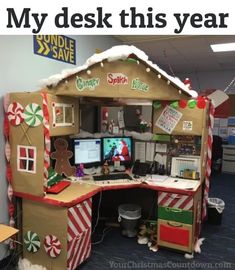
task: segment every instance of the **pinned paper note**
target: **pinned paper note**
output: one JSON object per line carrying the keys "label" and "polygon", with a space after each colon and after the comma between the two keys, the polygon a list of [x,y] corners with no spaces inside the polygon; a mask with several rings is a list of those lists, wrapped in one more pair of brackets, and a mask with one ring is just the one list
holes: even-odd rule
{"label": "pinned paper note", "polygon": [[140,162],[145,162],[145,158],[146,148],[145,142],[135,142],[135,160],[140,160]]}
{"label": "pinned paper note", "polygon": [[118,124],[120,129],[125,128],[124,115],[123,109],[122,111],[121,109],[118,113]]}
{"label": "pinned paper note", "polygon": [[183,131],[192,131],[193,127],[193,122],[191,121],[183,121]]}
{"label": "pinned paper note", "polygon": [[180,120],[182,116],[182,113],[173,108],[169,106],[166,106],[157,120],[155,124],[157,126],[161,129],[169,134],[171,134],[175,127],[178,123]]}
{"label": "pinned paper note", "polygon": [[154,160],[155,161],[162,165],[166,166],[167,156],[165,155],[161,155],[163,154],[156,153]]}
{"label": "pinned paper note", "polygon": [[156,146],[155,151],[161,153],[166,153],[167,151],[167,144],[163,144],[157,143]]}
{"label": "pinned paper note", "polygon": [[155,152],[155,143],[147,142],[146,145],[146,161],[153,161]]}

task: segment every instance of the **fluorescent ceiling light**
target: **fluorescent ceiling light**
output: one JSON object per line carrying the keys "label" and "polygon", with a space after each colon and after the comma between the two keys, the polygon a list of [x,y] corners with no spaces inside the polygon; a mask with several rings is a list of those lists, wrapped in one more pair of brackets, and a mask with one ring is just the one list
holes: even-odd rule
{"label": "fluorescent ceiling light", "polygon": [[214,44],[210,45],[214,53],[215,52],[222,52],[231,51],[235,51],[235,43],[225,43],[223,44]]}

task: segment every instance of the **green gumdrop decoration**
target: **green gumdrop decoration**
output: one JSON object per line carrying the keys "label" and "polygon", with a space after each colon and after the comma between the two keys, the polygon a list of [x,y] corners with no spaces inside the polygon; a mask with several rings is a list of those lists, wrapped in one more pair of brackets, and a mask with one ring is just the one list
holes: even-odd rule
{"label": "green gumdrop decoration", "polygon": [[170,107],[175,108],[175,109],[179,107],[179,102],[177,101],[175,101],[171,103],[170,106]]}
{"label": "green gumdrop decoration", "polygon": [[137,63],[137,60],[133,58],[127,58],[126,61],[129,62],[133,63]]}
{"label": "green gumdrop decoration", "polygon": [[188,107],[192,109],[195,108],[197,103],[196,100],[189,100],[188,103]]}
{"label": "green gumdrop decoration", "polygon": [[154,109],[158,109],[161,108],[161,102],[159,101],[154,101],[153,105]]}

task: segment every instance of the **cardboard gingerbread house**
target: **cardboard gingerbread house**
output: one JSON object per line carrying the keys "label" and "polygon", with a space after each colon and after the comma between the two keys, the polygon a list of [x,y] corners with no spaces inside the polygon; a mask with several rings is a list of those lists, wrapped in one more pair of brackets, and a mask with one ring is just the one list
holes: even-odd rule
{"label": "cardboard gingerbread house", "polygon": [[[11,184],[15,195],[22,198],[23,219],[22,223],[24,250],[22,255],[35,263],[43,265],[50,269],[74,269],[81,263],[90,256],[91,246],[91,228],[92,196],[101,190],[97,186],[73,183],[61,193],[56,195],[46,194],[48,182],[48,170],[52,166],[51,153],[52,147],[51,143],[52,139],[79,133],[79,104],[82,99],[92,102],[95,98],[101,102],[108,99],[117,102],[121,99],[138,99],[153,101],[153,134],[199,136],[201,140],[201,169],[200,182],[204,183],[207,160],[208,114],[210,102],[204,99],[197,100],[197,95],[195,91],[191,90],[179,80],[169,75],[156,65],[149,61],[147,55],[133,46],[116,46],[102,53],[93,55],[84,65],[50,77],[42,82],[42,88],[39,92],[13,93],[9,95],[5,124],[10,127],[6,137],[10,145],[10,153],[8,168],[11,175]],[[165,236],[174,234],[174,223],[170,228],[168,222],[171,217],[162,215],[158,225],[159,233],[163,238],[159,238],[159,245],[170,247],[181,250],[192,252],[194,244],[200,232],[201,212],[202,203],[201,198],[201,187],[192,197],[191,206],[187,210],[191,216],[190,222],[180,222],[184,225],[181,232],[186,240],[173,240]],[[167,207],[163,203],[162,207]]]}

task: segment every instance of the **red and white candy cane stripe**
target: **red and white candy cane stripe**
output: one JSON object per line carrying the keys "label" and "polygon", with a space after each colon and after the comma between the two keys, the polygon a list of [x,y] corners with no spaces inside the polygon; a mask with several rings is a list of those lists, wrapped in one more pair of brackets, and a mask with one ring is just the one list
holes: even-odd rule
{"label": "red and white candy cane stripe", "polygon": [[185,210],[192,210],[193,208],[193,197],[191,196],[179,194],[170,193],[166,192],[158,192],[158,205],[161,206],[175,208],[177,208]]}
{"label": "red and white candy cane stripe", "polygon": [[48,171],[48,169],[50,165],[50,154],[51,144],[49,130],[49,118],[48,101],[47,94],[44,92],[41,93],[43,100],[43,116],[44,134],[44,186],[47,187]]}
{"label": "red and white candy cane stripe", "polygon": [[[6,176],[8,183],[7,193],[8,197],[8,204],[9,220],[9,224],[11,227],[15,227],[14,212],[13,195],[13,191],[11,183],[12,179],[12,172],[10,164],[11,151],[9,141],[9,131],[10,127],[9,123],[15,124],[19,124],[23,121],[22,118],[22,112],[23,108],[20,104],[20,108],[17,106],[18,102],[12,102],[14,103],[10,104],[10,95],[6,94],[3,99],[4,109],[5,113],[4,120],[4,127],[3,127],[5,138],[6,143],[5,145],[6,167]],[[10,249],[14,249],[16,244],[12,241],[10,241]]]}
{"label": "red and white candy cane stripe", "polygon": [[91,246],[91,209],[92,201],[90,197],[86,201],[68,209],[68,240],[67,263],[67,270],[73,270],[87,258],[90,256]]}
{"label": "red and white candy cane stripe", "polygon": [[61,252],[61,243],[56,236],[52,235],[47,235],[44,240],[44,247],[46,252],[50,257],[55,258],[59,256]]}
{"label": "red and white candy cane stripe", "polygon": [[208,137],[207,143],[208,141],[207,152],[206,170],[205,179],[205,184],[203,201],[202,212],[202,219],[204,219],[206,217],[207,213],[207,205],[209,190],[210,181],[211,169],[212,152],[213,134],[212,132],[214,123],[214,116],[215,108],[213,102],[210,103],[209,118]]}

